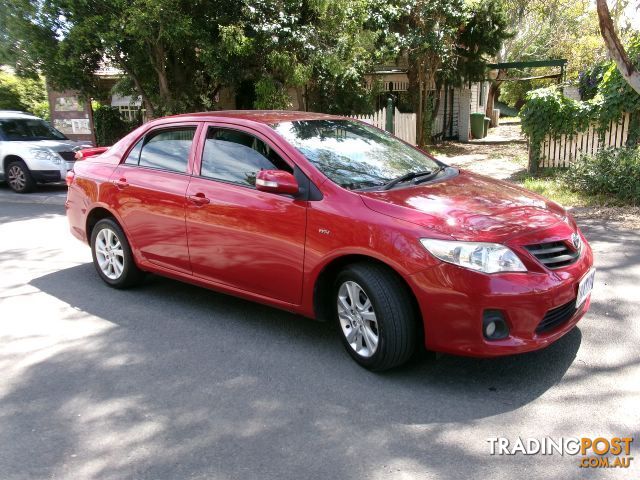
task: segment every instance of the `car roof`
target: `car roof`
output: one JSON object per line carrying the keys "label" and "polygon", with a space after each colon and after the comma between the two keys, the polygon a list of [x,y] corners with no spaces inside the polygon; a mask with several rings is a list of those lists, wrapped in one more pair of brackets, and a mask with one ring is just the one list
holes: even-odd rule
{"label": "car roof", "polygon": [[175,115],[167,118],[195,118],[202,120],[220,118],[232,118],[252,121],[269,125],[285,122],[312,120],[344,119],[344,117],[320,113],[310,112],[279,110],[226,110],[224,111],[203,112]]}
{"label": "car roof", "polygon": [[0,119],[21,119],[19,118],[28,119],[41,119],[38,117],[33,115],[26,112],[13,110],[0,110]]}

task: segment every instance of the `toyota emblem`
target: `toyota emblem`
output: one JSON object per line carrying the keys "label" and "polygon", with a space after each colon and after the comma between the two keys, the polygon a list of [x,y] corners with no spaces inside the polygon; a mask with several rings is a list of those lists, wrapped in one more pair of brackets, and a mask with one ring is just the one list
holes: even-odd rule
{"label": "toyota emblem", "polygon": [[579,250],[581,245],[581,240],[578,234],[577,233],[573,233],[571,237],[571,239],[572,243],[576,250]]}

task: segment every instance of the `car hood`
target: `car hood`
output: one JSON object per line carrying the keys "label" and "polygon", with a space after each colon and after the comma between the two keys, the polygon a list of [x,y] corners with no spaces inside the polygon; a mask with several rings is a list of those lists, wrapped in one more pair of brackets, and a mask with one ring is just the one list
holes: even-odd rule
{"label": "car hood", "polygon": [[360,192],[361,197],[367,207],[377,212],[427,227],[442,235],[448,236],[457,240],[501,242],[524,233],[549,227],[565,220],[567,214],[562,207],[534,193],[506,182],[492,179],[466,171],[460,170],[458,175],[436,182],[385,191]]}
{"label": "car hood", "polygon": [[90,144],[87,142],[78,142],[70,140],[40,140],[38,141],[28,142],[30,147],[34,148],[47,148],[54,151],[58,152],[63,151],[74,151],[80,149],[81,146],[87,146]]}

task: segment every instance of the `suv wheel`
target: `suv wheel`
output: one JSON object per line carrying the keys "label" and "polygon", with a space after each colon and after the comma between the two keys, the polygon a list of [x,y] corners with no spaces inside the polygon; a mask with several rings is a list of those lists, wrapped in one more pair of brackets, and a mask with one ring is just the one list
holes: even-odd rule
{"label": "suv wheel", "polygon": [[336,318],[341,334],[341,338],[348,353],[362,366],[371,370],[382,371],[405,363],[412,356],[416,343],[416,316],[411,298],[404,285],[395,273],[380,265],[364,263],[349,265],[337,277],[335,287]]}
{"label": "suv wheel", "polygon": [[27,193],[33,191],[35,187],[35,183],[28,168],[23,161],[19,160],[10,162],[7,166],[6,175],[6,180],[12,190],[18,193]]}

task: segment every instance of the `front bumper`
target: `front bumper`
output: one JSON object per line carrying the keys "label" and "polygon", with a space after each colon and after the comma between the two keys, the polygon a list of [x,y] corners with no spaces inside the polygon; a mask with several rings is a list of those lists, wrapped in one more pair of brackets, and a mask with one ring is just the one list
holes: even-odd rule
{"label": "front bumper", "polygon": [[[418,301],[424,322],[425,346],[430,350],[469,356],[490,357],[528,352],[548,346],[570,331],[588,310],[590,305],[590,297],[566,320],[544,332],[536,333],[536,329],[549,310],[565,305],[576,299],[579,280],[592,268],[594,255],[585,241],[579,260],[564,268],[556,270],[541,269],[521,273],[483,274],[445,263],[411,276],[410,280]],[[483,334],[483,314],[487,310],[498,310],[502,312],[509,327],[509,336],[502,340],[487,340]]]}

